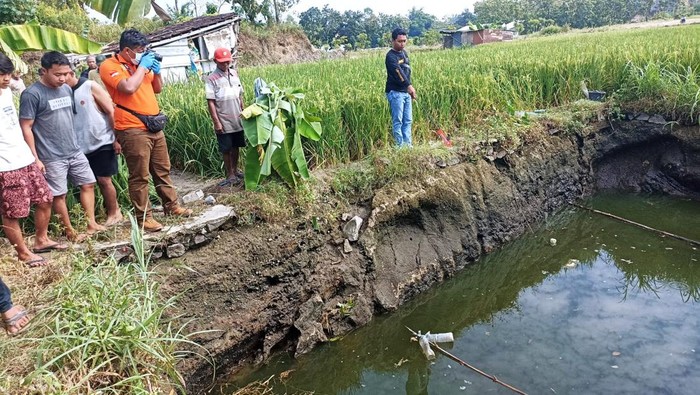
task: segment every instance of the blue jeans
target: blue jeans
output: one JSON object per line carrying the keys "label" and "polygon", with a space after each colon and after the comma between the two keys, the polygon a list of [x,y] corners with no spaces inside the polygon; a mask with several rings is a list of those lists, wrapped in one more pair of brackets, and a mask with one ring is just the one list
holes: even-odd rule
{"label": "blue jeans", "polygon": [[5,313],[11,309],[13,305],[12,304],[10,294],[10,290],[0,278],[0,313]]}
{"label": "blue jeans", "polygon": [[412,135],[411,131],[412,119],[412,104],[410,95],[408,93],[395,91],[391,91],[386,94],[389,104],[392,117],[392,133],[397,146],[412,146]]}

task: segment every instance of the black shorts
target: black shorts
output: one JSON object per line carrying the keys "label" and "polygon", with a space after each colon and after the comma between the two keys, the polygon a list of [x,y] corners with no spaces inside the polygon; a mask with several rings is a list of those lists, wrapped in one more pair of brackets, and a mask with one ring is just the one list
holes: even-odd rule
{"label": "black shorts", "polygon": [[85,155],[93,172],[96,177],[110,177],[118,173],[118,164],[117,157],[112,144],[101,146],[97,151]]}
{"label": "black shorts", "polygon": [[231,151],[235,147],[245,147],[246,145],[243,131],[238,132],[221,134],[216,134],[219,147],[219,150],[222,154]]}

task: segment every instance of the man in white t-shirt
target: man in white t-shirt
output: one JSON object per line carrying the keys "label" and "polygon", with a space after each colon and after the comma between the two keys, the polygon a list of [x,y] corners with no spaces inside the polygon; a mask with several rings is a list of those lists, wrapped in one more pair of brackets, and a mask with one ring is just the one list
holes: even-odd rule
{"label": "man in white t-shirt", "polygon": [[[2,219],[4,233],[16,250],[19,259],[31,267],[46,265],[48,260],[37,254],[54,250],[66,250],[65,246],[48,238],[48,226],[53,198],[41,168],[37,164],[38,159],[31,151],[29,141],[33,142],[33,133],[22,133],[9,86],[14,66],[7,56],[0,52],[0,215]],[[33,249],[29,250],[24,240],[18,220],[29,215],[31,203],[35,205],[35,221],[36,235]]]}

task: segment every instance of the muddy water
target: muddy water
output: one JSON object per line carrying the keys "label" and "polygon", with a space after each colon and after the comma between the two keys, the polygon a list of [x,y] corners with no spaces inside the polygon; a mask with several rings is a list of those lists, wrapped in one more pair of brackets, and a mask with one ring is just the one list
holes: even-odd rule
{"label": "muddy water", "polygon": [[[468,268],[449,281],[420,296],[391,315],[376,318],[370,325],[295,360],[284,354],[274,358],[263,368],[240,373],[221,392],[227,395],[246,383],[289,371],[285,380],[274,379],[276,393],[310,391],[319,394],[507,394],[512,392],[440,355],[432,363],[426,360],[404,326],[423,331],[454,332],[455,342],[445,348],[469,363],[530,394],[697,394],[700,386],[700,253],[699,248],[581,210],[567,210],[549,219],[546,224]],[[585,204],[664,230],[700,241],[700,203],[664,197],[629,195],[600,195]],[[549,238],[557,238],[556,246],[550,246]]]}

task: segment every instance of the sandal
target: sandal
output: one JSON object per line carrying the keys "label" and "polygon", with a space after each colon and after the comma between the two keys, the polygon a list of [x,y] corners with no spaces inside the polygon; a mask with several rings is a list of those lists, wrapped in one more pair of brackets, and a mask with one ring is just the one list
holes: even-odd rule
{"label": "sandal", "polygon": [[24,262],[29,268],[33,268],[45,266],[49,264],[48,259],[42,257],[40,258],[29,260]]}
{"label": "sandal", "polygon": [[32,252],[37,253],[45,253],[53,251],[65,251],[68,249],[68,245],[58,243],[54,243],[47,246],[39,248],[36,247],[32,249]]}
{"label": "sandal", "polygon": [[[27,321],[23,326],[19,327],[18,325],[19,321],[28,316],[28,311],[20,306],[16,306],[20,311],[13,316],[9,319],[3,319],[1,325],[5,330],[8,336],[15,336],[27,329],[31,321]],[[10,328],[14,328],[12,327],[17,327],[17,331],[13,332],[10,332]]]}

